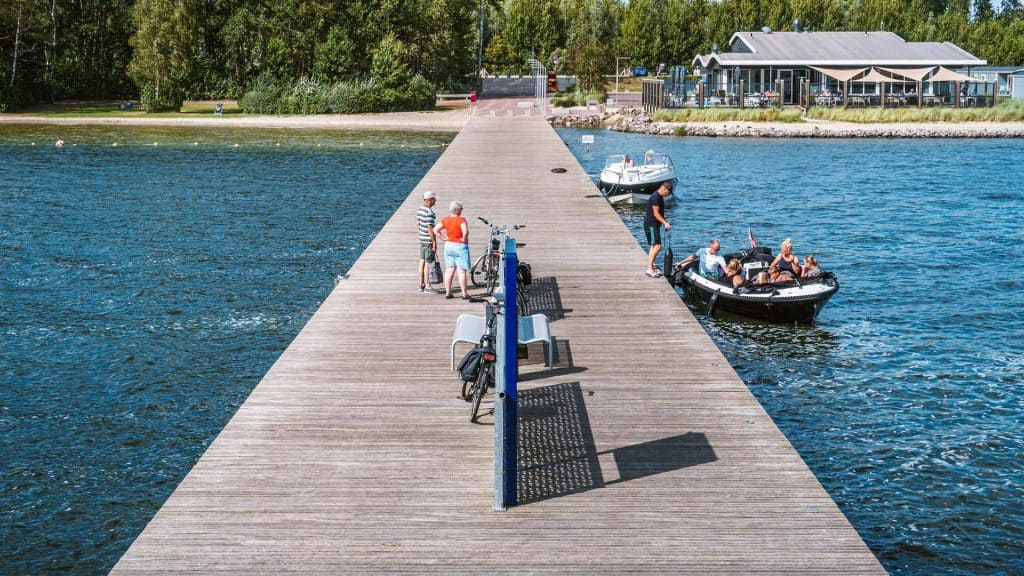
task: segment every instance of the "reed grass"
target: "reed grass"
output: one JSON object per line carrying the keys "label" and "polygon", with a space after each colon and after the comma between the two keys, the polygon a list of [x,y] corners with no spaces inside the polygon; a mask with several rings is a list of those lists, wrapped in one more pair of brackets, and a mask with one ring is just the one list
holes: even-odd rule
{"label": "reed grass", "polygon": [[808,114],[809,118],[822,120],[868,124],[873,123],[972,122],[1003,122],[1024,121],[1024,100],[1005,100],[993,107],[977,108],[917,108],[913,107],[852,109],[813,107]]}
{"label": "reed grass", "polygon": [[714,122],[737,121],[794,123],[802,120],[801,112],[797,109],[759,108],[753,109],[723,108],[707,108],[702,110],[697,108],[687,108],[683,109],[662,109],[655,112],[652,116],[652,120],[658,122]]}

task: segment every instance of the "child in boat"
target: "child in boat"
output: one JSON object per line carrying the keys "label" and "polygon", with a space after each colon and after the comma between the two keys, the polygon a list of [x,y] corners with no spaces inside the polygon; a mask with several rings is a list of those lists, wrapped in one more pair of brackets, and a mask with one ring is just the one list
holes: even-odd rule
{"label": "child in boat", "polygon": [[815,278],[823,274],[816,259],[813,255],[807,255],[805,258],[801,274],[801,278]]}
{"label": "child in boat", "polygon": [[787,270],[780,270],[779,267],[773,264],[769,267],[768,272],[771,283],[791,281],[795,279],[795,276]]}
{"label": "child in boat", "polygon": [[763,271],[759,272],[754,282],[755,285],[763,285],[768,284],[772,281],[770,275],[767,271],[761,270]]}

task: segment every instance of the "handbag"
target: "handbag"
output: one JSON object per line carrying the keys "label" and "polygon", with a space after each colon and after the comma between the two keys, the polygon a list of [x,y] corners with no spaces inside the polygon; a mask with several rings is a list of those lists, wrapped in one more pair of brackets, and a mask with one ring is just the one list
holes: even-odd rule
{"label": "handbag", "polygon": [[443,282],[443,274],[441,265],[437,258],[437,255],[435,251],[433,261],[429,270],[429,282],[432,284],[438,284]]}

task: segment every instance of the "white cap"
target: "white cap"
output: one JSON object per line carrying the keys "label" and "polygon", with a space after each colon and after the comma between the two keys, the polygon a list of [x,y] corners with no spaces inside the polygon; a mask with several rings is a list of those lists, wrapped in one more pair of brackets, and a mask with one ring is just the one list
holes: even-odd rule
{"label": "white cap", "polygon": [[423,198],[424,200],[431,199],[436,199],[436,195],[434,192],[430,191],[425,191],[423,194]]}

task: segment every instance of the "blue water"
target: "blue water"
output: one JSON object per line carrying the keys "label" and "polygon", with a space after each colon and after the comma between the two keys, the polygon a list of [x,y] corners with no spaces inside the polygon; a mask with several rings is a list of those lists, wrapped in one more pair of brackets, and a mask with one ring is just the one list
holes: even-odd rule
{"label": "blue water", "polygon": [[[747,247],[747,229],[777,252],[781,239],[792,237],[797,255],[813,254],[840,278],[841,290],[824,309],[815,327],[779,326],[733,317],[708,317],[693,308],[708,332],[890,573],[903,575],[1024,574],[1024,444],[1021,427],[1024,416],[1024,267],[1024,187],[1020,182],[1024,145],[1022,140],[798,140],[675,138],[565,129],[559,133],[595,180],[606,155],[625,152],[639,158],[647,147],[666,152],[674,159],[680,183],[666,212],[673,225],[671,244],[677,256],[686,254],[719,237],[726,252]],[[620,214],[642,244],[642,209],[621,208]],[[580,143],[583,134],[596,135],[593,146]]]}
{"label": "blue water", "polygon": [[[359,134],[298,131],[216,131],[50,127],[0,127],[0,464],[0,574],[103,573],[109,570],[330,291],[335,276],[345,272],[440,154],[451,135]],[[60,137],[69,144],[60,152],[51,145]]]}

